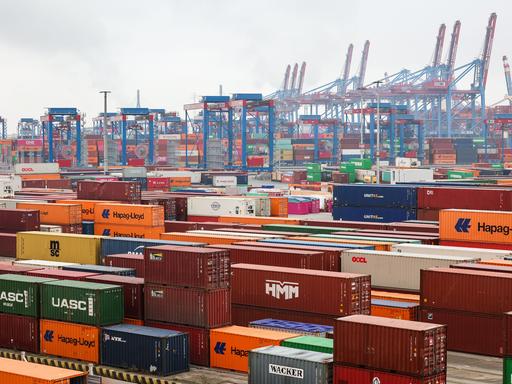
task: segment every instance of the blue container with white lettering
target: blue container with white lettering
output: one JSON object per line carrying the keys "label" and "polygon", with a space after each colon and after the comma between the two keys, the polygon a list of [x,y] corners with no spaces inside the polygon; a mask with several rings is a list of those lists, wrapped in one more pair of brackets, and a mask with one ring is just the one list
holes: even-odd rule
{"label": "blue container with white lettering", "polygon": [[187,246],[191,246],[195,247],[200,246],[205,246],[205,243],[163,240],[158,240],[134,238],[117,238],[103,237],[101,240],[101,257],[116,254],[144,254],[144,248],[149,247],[166,245]]}
{"label": "blue container with white lettering", "polygon": [[103,365],[149,373],[153,375],[166,376],[189,370],[189,334],[170,330],[126,324],[120,324],[102,328],[101,363]]}
{"label": "blue container with white lettering", "polygon": [[352,221],[375,222],[381,222],[385,223],[392,222],[398,222],[410,220],[416,220],[417,216],[417,212],[416,209],[408,208],[397,208],[375,207],[341,207],[335,206],[332,213],[334,220]]}
{"label": "blue container with white lettering", "polygon": [[333,205],[339,207],[376,207],[399,208],[417,208],[417,187],[410,185],[383,185],[361,184],[344,184],[334,186],[333,195]]}

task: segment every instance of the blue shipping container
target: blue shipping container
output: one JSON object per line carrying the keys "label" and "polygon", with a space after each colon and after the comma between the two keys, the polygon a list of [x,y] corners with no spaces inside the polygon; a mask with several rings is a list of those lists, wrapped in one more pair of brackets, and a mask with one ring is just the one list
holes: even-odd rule
{"label": "blue shipping container", "polygon": [[162,240],[126,238],[107,238],[105,237],[101,239],[101,257],[114,254],[143,254],[145,247],[159,246],[164,245],[189,246],[199,247],[207,245],[204,243]]}
{"label": "blue shipping container", "polygon": [[131,268],[115,267],[111,266],[97,265],[92,265],[84,264],[82,265],[77,265],[63,266],[62,269],[66,270],[84,272],[89,272],[101,274],[106,274],[124,276],[131,276],[135,277],[136,273],[135,269]]}
{"label": "blue shipping container", "polygon": [[92,221],[83,221],[82,224],[82,234],[93,235],[94,235],[94,222]]}
{"label": "blue shipping container", "polygon": [[[300,245],[315,246],[336,248],[347,249],[362,249],[375,250],[374,246],[359,245],[355,244],[335,243],[327,242],[307,241],[303,240],[281,239],[261,239],[263,240],[258,240],[259,242],[270,243],[287,244]],[[297,234],[300,235],[300,233]]]}
{"label": "blue shipping container", "polygon": [[400,222],[410,220],[414,220],[417,218],[416,213],[416,209],[398,208],[370,207],[343,207],[335,206],[333,209],[333,219],[336,220],[353,221],[376,222],[382,222],[386,223],[391,222]]}
{"label": "blue shipping container", "polygon": [[333,197],[333,205],[340,207],[378,207],[401,208],[417,208],[417,193],[416,186],[388,185],[343,184],[334,186]]}
{"label": "blue shipping container", "polygon": [[263,319],[250,322],[249,327],[268,329],[281,330],[316,336],[325,337],[328,332],[333,332],[333,326],[315,324],[290,321],[274,319],[268,318],[270,319]]}
{"label": "blue shipping container", "polygon": [[163,329],[125,324],[120,324],[102,328],[101,363],[103,365],[136,370],[162,376],[166,376],[189,370],[189,334]]}

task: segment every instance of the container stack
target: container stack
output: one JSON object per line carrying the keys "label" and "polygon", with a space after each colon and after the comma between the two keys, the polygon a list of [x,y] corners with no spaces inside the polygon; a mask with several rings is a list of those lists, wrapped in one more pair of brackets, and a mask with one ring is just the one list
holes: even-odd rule
{"label": "container stack", "polygon": [[190,359],[193,364],[208,366],[210,361],[210,350],[209,335],[210,329],[221,327],[231,324],[231,304],[230,265],[229,252],[221,249],[166,246],[145,248],[145,325],[189,333],[190,337]]}
{"label": "container stack", "polygon": [[37,210],[40,212],[40,223],[45,225],[58,226],[57,231],[64,233],[71,233],[82,234],[82,218],[81,207],[79,204],[35,203],[16,203],[16,209]]}
{"label": "container stack", "polygon": [[441,325],[360,315],[337,319],[334,331],[334,384],[409,383],[416,384],[431,383],[446,383],[447,350],[446,345],[446,326]]}
{"label": "container stack", "polygon": [[400,221],[415,220],[416,218],[417,194],[415,186],[381,185],[378,186],[357,184],[351,185],[346,184],[344,185],[335,185],[333,193],[333,216],[334,220],[374,222],[383,222],[383,223]]}
{"label": "container stack", "polygon": [[22,231],[40,231],[40,216],[38,210],[8,209],[0,209],[0,256],[14,258],[16,257],[16,233]]}
{"label": "container stack", "polygon": [[306,163],[307,175],[307,181],[314,182],[321,182],[322,180],[322,173],[321,164],[319,163],[308,163],[307,165]]}
{"label": "container stack", "polygon": [[[272,318],[310,323],[333,325],[335,317],[370,313],[370,298],[371,292],[369,275],[290,268],[249,264],[233,264],[232,269],[233,299],[233,323],[245,326],[255,319]],[[324,300],[317,300],[322,296]]]}

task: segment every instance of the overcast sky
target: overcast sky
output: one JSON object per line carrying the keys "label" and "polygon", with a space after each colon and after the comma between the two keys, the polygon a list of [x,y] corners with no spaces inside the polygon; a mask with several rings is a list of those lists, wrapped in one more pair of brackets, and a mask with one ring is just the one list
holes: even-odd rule
{"label": "overcast sky", "polygon": [[506,91],[501,57],[507,55],[512,56],[512,1],[508,0],[431,0],[427,1],[383,0],[350,1],[338,0],[261,0],[255,1],[225,0],[0,0],[0,115],[8,119],[9,132],[14,132],[19,117],[40,117],[47,107],[74,106],[86,113],[88,124],[103,108],[99,90],[111,89],[110,109],[136,105],[136,89],[141,89],[142,106],[179,111],[183,116],[183,104],[191,102],[200,95],[217,94],[219,84],[223,84],[225,93],[244,92],[270,93],[280,87],[287,64],[306,60],[307,66],[304,88],[309,89],[340,77],[348,44],[355,43],[351,74],[356,74],[363,44],[367,38],[371,43],[366,82],[379,78],[386,72],[392,73],[404,68],[419,69],[431,62],[437,32],[440,24],[445,23],[447,27],[443,62],[446,56],[453,24],[458,18],[462,24],[457,61],[458,66],[481,55],[487,22],[491,11],[498,14],[497,26],[487,89],[487,99],[491,103],[502,98]]}

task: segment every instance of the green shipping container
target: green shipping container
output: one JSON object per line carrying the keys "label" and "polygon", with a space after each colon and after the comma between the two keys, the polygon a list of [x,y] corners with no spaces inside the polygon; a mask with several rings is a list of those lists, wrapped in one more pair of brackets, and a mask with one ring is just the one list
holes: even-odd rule
{"label": "green shipping container", "polygon": [[369,159],[350,159],[349,162],[353,164],[355,164],[354,165],[356,169],[361,169],[370,170],[372,167],[372,161]]}
{"label": "green shipping container", "polygon": [[339,170],[340,172],[347,173],[354,173],[355,176],[355,170],[356,168],[354,164],[353,163],[343,162],[344,163],[340,163]]}
{"label": "green shipping container", "polygon": [[40,305],[41,285],[48,282],[57,281],[54,279],[28,276],[11,274],[0,275],[0,312],[33,317],[39,317],[40,313]]}
{"label": "green shipping container", "polygon": [[308,170],[307,177],[307,181],[317,182],[321,182],[322,177],[322,173],[321,172],[315,173],[310,173]]}
{"label": "green shipping container", "polygon": [[305,350],[333,354],[333,339],[331,339],[315,336],[301,336],[293,338],[284,340],[281,344],[281,346],[286,347]]}
{"label": "green shipping container", "polygon": [[474,176],[472,172],[460,171],[448,171],[447,176],[448,174],[448,179],[460,179],[473,178]]}
{"label": "green shipping container", "polygon": [[41,296],[41,317],[47,319],[55,320],[99,326],[111,325],[122,322],[124,315],[124,298],[122,286],[76,281],[62,280],[43,284]]}
{"label": "green shipping container", "polygon": [[306,164],[307,173],[317,173],[321,172],[321,164],[317,163],[310,163]]}
{"label": "green shipping container", "polygon": [[503,360],[503,384],[512,384],[512,357],[504,357]]}

